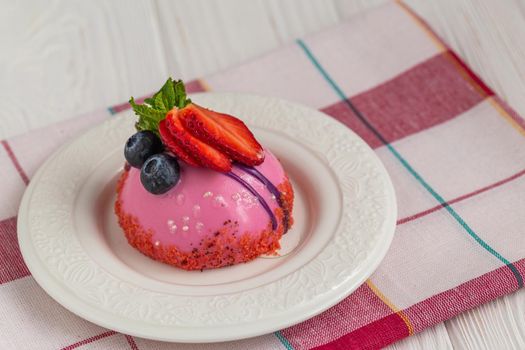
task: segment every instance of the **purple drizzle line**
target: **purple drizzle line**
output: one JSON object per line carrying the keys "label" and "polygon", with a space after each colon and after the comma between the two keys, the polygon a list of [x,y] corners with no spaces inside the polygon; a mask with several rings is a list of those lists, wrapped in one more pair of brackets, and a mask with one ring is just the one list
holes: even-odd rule
{"label": "purple drizzle line", "polygon": [[236,164],[238,167],[251,175],[260,181],[276,198],[280,207],[283,207],[283,205],[280,192],[275,185],[260,172],[255,168],[253,167],[248,167],[240,164]]}
{"label": "purple drizzle line", "polygon": [[256,196],[263,207],[267,212],[272,222],[272,228],[273,230],[277,229],[277,220],[264,198],[249,184],[240,177],[232,172],[231,171],[223,174],[231,178],[236,181],[242,185],[255,196]]}
{"label": "purple drizzle line", "polygon": [[284,218],[283,222],[284,226],[284,233],[288,232],[289,224],[289,213],[284,205],[280,191],[277,188],[267,177],[254,167],[251,167],[240,164],[236,164],[238,167],[257,179],[275,196],[279,205],[284,213]]}

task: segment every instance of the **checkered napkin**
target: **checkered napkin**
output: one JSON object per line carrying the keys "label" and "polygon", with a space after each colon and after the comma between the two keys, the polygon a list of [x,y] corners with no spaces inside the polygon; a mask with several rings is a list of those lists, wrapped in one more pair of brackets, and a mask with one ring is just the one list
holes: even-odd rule
{"label": "checkered napkin", "polygon": [[[307,321],[275,333],[242,341],[207,345],[179,345],[177,349],[364,349],[381,347],[523,286],[525,271],[525,215],[525,122],[500,99],[419,19],[402,4],[391,3],[331,29],[319,33],[236,68],[188,84],[190,91],[237,91],[276,96],[317,108],[354,130],[373,147],[392,177],[397,194],[399,211],[396,233],[390,251],[376,272],[355,292],[336,306]],[[57,304],[40,289],[24,264],[17,244],[16,227],[17,208],[24,190],[31,177],[50,153],[83,130],[126,108],[126,103],[9,140],[3,140],[0,149],[0,317],[0,349],[89,349],[173,349],[172,344],[144,340],[110,331],[80,319]]]}

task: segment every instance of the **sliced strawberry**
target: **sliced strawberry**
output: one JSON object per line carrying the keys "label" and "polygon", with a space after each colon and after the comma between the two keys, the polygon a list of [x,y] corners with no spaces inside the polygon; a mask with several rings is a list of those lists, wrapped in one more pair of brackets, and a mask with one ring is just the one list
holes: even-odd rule
{"label": "sliced strawberry", "polygon": [[228,155],[234,160],[246,165],[252,166],[261,164],[264,160],[264,151],[251,132],[242,121],[230,115],[220,113],[209,110],[192,103],[178,111],[178,115],[185,129],[187,130],[194,136]]}
{"label": "sliced strawberry", "polygon": [[194,158],[183,149],[177,141],[179,140],[172,136],[166,124],[166,120],[165,119],[159,122],[159,132],[161,139],[163,143],[169,151],[173,152],[178,158],[190,165],[195,166],[201,166],[195,158]]}
{"label": "sliced strawberry", "polygon": [[224,172],[230,171],[232,166],[229,158],[225,154],[195,137],[185,130],[180,119],[180,110],[178,111],[171,110],[166,117],[166,125],[173,137],[177,139],[179,146],[190,156],[203,166],[219,171]]}

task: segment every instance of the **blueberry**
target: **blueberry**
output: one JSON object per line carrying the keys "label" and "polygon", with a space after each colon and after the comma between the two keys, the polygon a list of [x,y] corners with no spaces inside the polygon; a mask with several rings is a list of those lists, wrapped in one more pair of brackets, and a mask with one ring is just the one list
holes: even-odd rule
{"label": "blueberry", "polygon": [[149,157],[155,154],[162,152],[163,148],[162,142],[155,133],[146,130],[138,132],[131,136],[127,141],[124,150],[124,154],[127,161],[130,165],[136,168],[140,168]]}
{"label": "blueberry", "polygon": [[146,190],[153,194],[162,194],[166,192],[176,185],[180,177],[180,168],[177,159],[167,154],[157,154],[148,158],[141,168],[140,180]]}

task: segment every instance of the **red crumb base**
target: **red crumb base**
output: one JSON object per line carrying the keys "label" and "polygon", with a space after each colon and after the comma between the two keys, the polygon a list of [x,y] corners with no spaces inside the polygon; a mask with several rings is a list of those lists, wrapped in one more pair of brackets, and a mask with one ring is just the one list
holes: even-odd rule
{"label": "red crumb base", "polygon": [[294,221],[293,219],[292,212],[294,199],[294,195],[293,188],[287,176],[285,181],[279,185],[277,187],[281,195],[280,200],[280,205],[283,207],[276,209],[281,211],[283,218],[282,222],[285,228],[284,233],[286,233],[292,226]]}
{"label": "red crumb base", "polygon": [[121,191],[128,175],[129,170],[125,169],[117,184],[117,199],[115,203],[115,213],[129,243],[143,254],[155,260],[187,270],[200,270],[217,268],[250,261],[263,254],[276,254],[276,250],[280,248],[279,240],[282,236],[293,224],[292,211],[294,195],[292,187],[288,179],[277,187],[281,192],[281,201],[283,208],[276,208],[274,213],[278,221],[278,226],[276,230],[272,230],[270,221],[267,227],[256,239],[247,233],[240,235],[236,234],[236,230],[232,230],[234,224],[229,220],[225,222],[223,227],[211,236],[200,242],[199,248],[195,248],[190,252],[182,251],[173,245],[163,245],[155,246],[152,239],[153,231],[144,229],[136,217],[126,213],[122,210]]}

